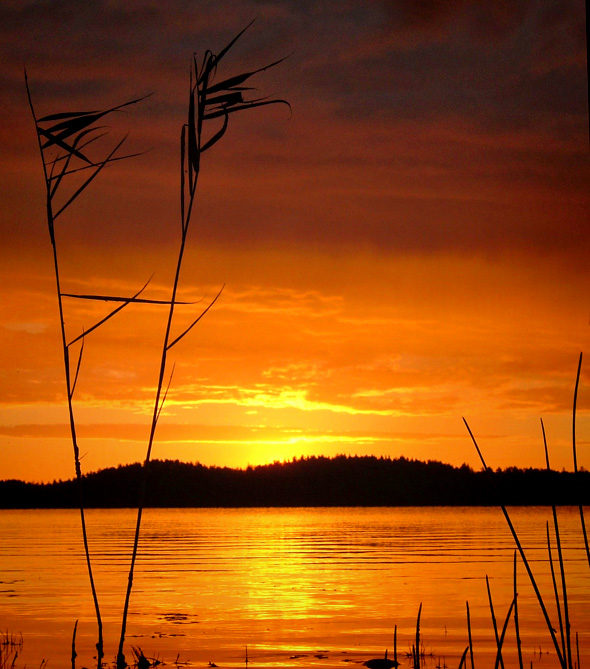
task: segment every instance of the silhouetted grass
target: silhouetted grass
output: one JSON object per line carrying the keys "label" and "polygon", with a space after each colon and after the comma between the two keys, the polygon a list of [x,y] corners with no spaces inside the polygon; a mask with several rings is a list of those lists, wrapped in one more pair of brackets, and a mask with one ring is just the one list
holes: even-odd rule
{"label": "silhouetted grass", "polygon": [[[257,107],[276,104],[290,105],[285,100],[256,98],[248,99],[244,94],[252,89],[244,85],[251,77],[280,63],[283,58],[260,68],[215,82],[215,77],[226,55],[248,26],[217,54],[207,50],[200,64],[194,55],[191,71],[187,119],[181,130],[180,157],[180,211],[181,215],[180,240],[176,268],[171,293],[166,327],[164,335],[147,449],[142,469],[141,484],[135,533],[124,606],[117,662],[118,669],[123,669],[126,665],[124,651],[125,635],[147,485],[147,475],[158,421],[163,408],[174,371],[174,367],[168,372],[169,353],[199,322],[219,298],[223,287],[204,310],[199,313],[188,326],[178,334],[173,334],[173,324],[183,262],[197,189],[202,155],[220,141],[227,129],[230,115]],[[210,120],[222,119],[221,127],[211,129]],[[165,379],[168,375],[169,379],[165,389]]]}
{"label": "silhouetted grass", "polygon": [[[21,665],[17,661],[22,651],[24,643],[22,635],[17,635],[6,632],[0,632],[0,669],[16,669]],[[47,660],[42,660],[38,669],[45,669],[47,666]]]}
{"label": "silhouetted grass", "polygon": [[[35,125],[45,184],[46,218],[52,251],[59,319],[69,423],[78,493],[83,542],[98,628],[97,652],[99,667],[103,656],[103,626],[90,556],[86,526],[80,452],[75,418],[74,397],[82,361],[87,336],[96,330],[129,304],[136,301],[141,290],[132,297],[124,297],[108,295],[82,295],[63,292],[58,250],[58,218],[75,203],[104,168],[115,161],[138,154],[116,155],[125,142],[125,136],[98,158],[94,154],[95,144],[109,133],[103,125],[95,125],[110,114],[130,105],[134,105],[144,98],[134,99],[100,111],[60,111],[39,118],[35,111],[27,76],[25,71],[25,81],[29,105]],[[66,330],[65,298],[117,302],[122,303],[106,316],[77,335],[69,336]]]}
{"label": "silhouetted grass", "polygon": [[[104,654],[103,626],[88,543],[80,452],[75,418],[74,399],[87,337],[130,304],[163,304],[169,307],[151,425],[144,466],[134,541],[123,611],[117,665],[121,669],[126,666],[123,650],[128,612],[138,545],[145,492],[147,465],[150,460],[157,423],[164,405],[173,370],[168,370],[169,351],[190,332],[213,305],[222,291],[180,333],[172,334],[175,307],[181,303],[177,298],[181,271],[203,153],[213,147],[225,135],[230,114],[268,105],[289,104],[284,100],[247,97],[251,88],[245,85],[251,77],[280,63],[282,59],[252,71],[243,73],[215,82],[215,77],[224,58],[247,27],[217,54],[207,50],[199,66],[195,55],[192,63],[187,119],[181,131],[180,164],[181,239],[170,301],[150,300],[139,297],[148,284],[129,297],[106,294],[72,294],[63,291],[58,249],[57,221],[79,198],[107,165],[138,154],[118,155],[127,137],[122,138],[110,148],[97,152],[108,132],[103,123],[106,117],[145,98],[138,98],[96,111],[60,111],[39,117],[35,110],[26,72],[25,82],[30,109],[34,121],[44,177],[47,223],[52,250],[59,318],[67,403],[84,547],[97,624],[97,665],[101,667]],[[109,314],[73,336],[66,332],[65,299],[104,301],[119,304]],[[72,664],[75,665],[75,631],[72,646]],[[210,127],[219,118],[222,126]],[[169,371],[169,381],[165,388],[165,378]]]}
{"label": "silhouetted grass", "polygon": [[[579,669],[578,636],[576,632],[576,651],[577,663],[573,662],[572,633],[569,616],[568,593],[566,582],[565,563],[561,543],[557,511],[555,505],[551,506],[557,551],[557,558],[561,580],[561,592],[557,584],[549,527],[547,523],[547,546],[552,577],[552,581],[558,621],[558,625],[554,625],[549,615],[545,599],[536,582],[531,566],[505,505],[501,503],[501,508],[514,540],[539,604],[558,659],[559,665],[562,669]],[[576,445],[576,408],[582,360],[582,353],[580,353],[576,377],[573,401],[572,434],[574,474],[578,476]],[[522,669],[523,663],[520,642],[520,634],[516,580],[516,553],[515,551],[514,566],[514,596],[513,600],[514,618],[519,665]],[[578,505],[580,515],[582,536],[588,557],[588,541],[582,503]],[[485,471],[489,471],[480,449],[466,420],[463,420],[483,465]],[[541,423],[547,470],[550,471],[548,449],[543,422]],[[501,642],[503,637],[499,637],[497,667],[501,660]],[[493,620],[494,615],[488,583],[489,600]],[[559,629],[559,640],[557,636],[556,627]]]}

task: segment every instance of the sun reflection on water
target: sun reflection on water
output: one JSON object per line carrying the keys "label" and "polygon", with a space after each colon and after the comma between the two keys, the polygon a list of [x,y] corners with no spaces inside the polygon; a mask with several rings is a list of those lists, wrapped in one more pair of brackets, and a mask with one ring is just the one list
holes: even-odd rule
{"label": "sun reflection on water", "polygon": [[[129,624],[129,643],[169,659],[176,657],[231,666],[243,666],[247,645],[251,666],[337,667],[344,661],[359,662],[393,649],[393,630],[397,624],[398,654],[404,658],[415,636],[416,615],[422,603],[421,629],[426,651],[457,665],[467,640],[466,603],[468,599],[476,654],[489,659],[494,645],[484,577],[488,574],[498,617],[504,617],[512,597],[512,540],[497,509],[342,509],[146,510]],[[78,656],[92,657],[95,629],[76,512],[66,511],[2,512],[0,567],[1,628],[24,633],[27,663],[34,665],[39,654],[63,661],[67,660],[74,621],[79,619]],[[89,511],[91,550],[95,557],[96,579],[104,619],[107,656],[114,655],[127,572],[134,516],[131,510]],[[580,631],[583,654],[590,644],[583,622],[590,617],[590,593],[574,513],[563,509],[563,540],[568,550],[567,569],[573,627]],[[543,509],[516,509],[513,516],[523,543],[533,556],[533,566],[544,589],[550,584],[543,535],[547,512]],[[523,646],[528,654],[550,650],[550,644],[523,569],[518,570]]]}

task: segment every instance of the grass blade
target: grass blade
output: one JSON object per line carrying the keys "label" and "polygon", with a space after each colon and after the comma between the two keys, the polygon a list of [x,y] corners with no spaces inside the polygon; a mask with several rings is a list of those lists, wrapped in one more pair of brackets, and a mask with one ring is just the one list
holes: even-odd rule
{"label": "grass blade", "polygon": [[229,119],[229,114],[225,111],[224,118],[224,122],[222,128],[201,147],[201,152],[203,152],[210,148],[215,144],[222,138],[226,131],[228,127]]}
{"label": "grass blade", "polygon": [[187,328],[177,337],[171,342],[167,346],[167,350],[170,350],[174,346],[185,336],[190,332],[212,307],[218,299],[224,289],[225,283],[215,297],[202,313],[193,321],[191,325]]}
{"label": "grass blade", "polygon": [[469,645],[468,646],[470,653],[471,669],[474,669],[474,657],[473,650],[472,635],[471,628],[470,613],[469,604],[467,600],[466,605],[467,615],[468,637],[468,641]]}
{"label": "grass blade", "polygon": [[[578,473],[577,462],[576,429],[577,400],[583,355],[581,351],[579,358],[574,393],[573,404],[572,427],[573,460],[574,462],[574,472]],[[590,547],[586,527],[583,507],[580,503],[579,510],[582,530],[586,554],[589,567],[590,567]]]}
{"label": "grass blade", "polygon": [[[565,667],[565,661],[557,640],[554,629],[541,594],[535,579],[528,560],[507,510],[504,504],[500,504],[500,507],[506,520],[528,575],[544,617],[549,632],[561,666]],[[465,418],[462,418],[482,463],[485,471],[491,471],[487,466],[476,440]]]}
{"label": "grass blade", "polygon": [[227,107],[218,111],[206,112],[203,116],[204,120],[217,118],[225,114],[229,114],[257,107],[276,104],[285,104],[291,111],[291,106],[288,101],[280,99],[272,99],[274,100],[269,100],[257,102],[249,102],[239,106]]}
{"label": "grass blade", "polygon": [[[571,645],[569,641],[569,612],[564,562],[556,506],[552,505],[553,524],[555,533],[563,596],[563,609],[565,621],[565,633],[564,630],[564,621],[562,618],[562,609],[556,584],[551,551],[549,529],[547,524],[547,542],[549,553],[549,557],[550,567],[552,574],[560,632],[563,657],[568,657],[569,664],[571,664]],[[549,459],[547,440],[543,421],[541,418],[541,425],[546,461],[547,471],[551,471]]]}
{"label": "grass blade", "polygon": [[74,394],[80,370],[81,364],[84,348],[85,343],[84,332],[81,337],[82,341],[78,357],[74,378],[71,386],[70,393],[70,399],[72,399]]}
{"label": "grass blade", "polygon": [[572,430],[573,459],[574,467],[574,471],[576,474],[578,470],[577,463],[576,434],[576,417],[577,399],[583,354],[580,353],[577,370],[573,401]]}
{"label": "grass blade", "polygon": [[[497,623],[494,609],[493,604],[489,580],[488,576],[486,574],[486,584],[490,609],[491,613],[492,621],[497,648],[501,649],[500,648],[500,636],[499,638]],[[499,658],[501,669],[504,669],[503,657],[500,650]]]}
{"label": "grass blade", "polygon": [[497,653],[495,662],[494,669],[498,669],[500,663],[500,659],[502,656],[501,652],[507,628],[513,609],[515,605],[515,600],[513,599],[508,612],[505,620],[503,626],[502,630],[498,644]]}
{"label": "grass blade", "polygon": [[466,657],[469,650],[469,646],[467,646],[463,652],[458,669],[463,669],[464,666],[466,662]]}
{"label": "grass blade", "polygon": [[517,581],[517,555],[515,550],[514,552],[513,584],[514,610],[514,618],[517,649],[520,669],[523,669],[523,663],[519,623],[518,612],[518,604]]}
{"label": "grass blade", "polygon": [[[97,121],[111,113],[119,110],[123,108],[137,103],[149,97],[150,94],[113,107],[109,109],[97,112],[77,113],[72,114],[64,113],[69,116],[64,120],[44,130],[44,136],[48,137],[48,141],[43,147],[44,149],[59,140],[63,141],[66,138],[83,130]],[[38,123],[48,121],[48,116],[43,119],[39,119]],[[53,134],[57,131],[61,131],[57,135]]]}
{"label": "grass blade", "polygon": [[181,131],[181,136],[180,145],[181,149],[180,172],[180,193],[181,215],[181,230],[183,237],[186,233],[185,226],[186,221],[185,210],[185,174],[186,134],[187,126],[183,124]]}
{"label": "grass blade", "polygon": [[414,662],[415,669],[420,669],[420,621],[422,608],[422,604],[421,602],[419,609],[417,617],[416,628],[415,645]]}
{"label": "grass blade", "polygon": [[250,23],[235,36],[216,56],[212,56],[212,67],[214,68],[229,51],[233,46],[246,31],[251,27],[255,20],[254,18]]}
{"label": "grass blade", "polygon": [[[139,298],[135,296],[129,297],[102,295],[76,294],[62,293],[62,297],[65,297],[84,300],[90,300],[112,302],[136,303],[145,304],[166,305],[170,305],[170,300],[160,300],[143,298]],[[176,301],[175,305],[190,305],[195,304],[195,302]],[[143,291],[145,287],[141,289]]]}
{"label": "grass blade", "polygon": [[97,169],[92,174],[74,193],[58,211],[53,216],[54,221],[58,218],[61,213],[66,210],[69,205],[81,194],[103,169],[105,165],[109,163],[116,152],[122,145],[126,139],[125,136],[114,148],[104,161],[96,163]]}
{"label": "grass blade", "polygon": [[70,154],[72,154],[90,165],[94,164],[83,154],[70,145],[59,138],[56,138],[42,128],[37,127],[38,134],[49,140],[41,147],[43,151],[50,145],[55,144]]}
{"label": "grass blade", "polygon": [[[195,101],[195,96],[196,90],[191,84],[191,92],[189,96],[188,125],[188,158],[189,164],[194,172],[198,174],[199,162],[199,143],[197,139],[198,133],[197,133]],[[189,181],[193,182],[191,173]]]}
{"label": "grass blade", "polygon": [[547,523],[546,528],[548,555],[553,587],[556,604],[560,633],[562,650],[564,657],[566,653],[564,629],[562,614],[561,605],[553,561],[549,528],[549,523]]}
{"label": "grass blade", "polygon": [[172,380],[175,368],[174,364],[170,374],[168,383],[163,395],[156,417],[156,421],[158,421],[162,410],[164,406],[169,390]]}
{"label": "grass blade", "polygon": [[71,660],[71,665],[72,669],[75,669],[76,662],[75,661],[77,656],[76,647],[76,639],[78,620],[75,621],[75,622],[72,639]]}
{"label": "grass blade", "polygon": [[[244,90],[236,88],[256,74],[267,70],[283,62],[288,56],[282,57],[284,58],[279,59],[268,65],[253,71],[232,77],[216,84],[211,85],[206,89],[205,94],[207,95],[225,90]],[[209,99],[208,103],[212,103],[214,101]]]}

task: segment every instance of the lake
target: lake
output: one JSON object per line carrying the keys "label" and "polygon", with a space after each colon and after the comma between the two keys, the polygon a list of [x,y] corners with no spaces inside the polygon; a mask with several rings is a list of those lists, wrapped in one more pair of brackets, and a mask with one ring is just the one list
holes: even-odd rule
{"label": "lake", "polygon": [[[397,624],[397,653],[402,667],[412,666],[406,654],[414,640],[417,613],[422,603],[421,631],[427,666],[456,667],[468,642],[466,601],[469,605],[476,666],[493,666],[495,644],[485,580],[488,576],[498,623],[503,623],[513,597],[513,540],[499,508],[435,508],[162,509],[146,509],[129,619],[126,650],[128,661],[132,659],[131,646],[141,647],[146,655],[172,664],[175,659],[196,666],[244,667],[247,648],[249,667],[356,667],[369,658],[393,655],[394,629]],[[72,632],[77,619],[77,667],[93,667],[96,626],[81,538],[79,512],[71,510],[0,511],[0,631],[24,636],[20,666],[35,668],[46,658],[50,667],[70,666]],[[96,581],[105,630],[105,659],[112,661],[116,654],[135,519],[133,510],[88,510],[87,520]],[[566,571],[572,630],[579,632],[581,666],[590,666],[590,572],[583,548],[578,509],[558,508]],[[555,653],[521,560],[517,565],[518,606],[524,666],[556,667]],[[546,522],[552,519],[550,508],[510,508],[509,510],[552,617],[556,617],[546,544]],[[516,666],[514,625],[511,620],[506,636],[506,666]]]}

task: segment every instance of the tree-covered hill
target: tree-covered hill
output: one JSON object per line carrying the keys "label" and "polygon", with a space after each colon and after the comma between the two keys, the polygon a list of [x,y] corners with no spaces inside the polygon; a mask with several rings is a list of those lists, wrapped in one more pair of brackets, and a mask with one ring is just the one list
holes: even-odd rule
{"label": "tree-covered hill", "polygon": [[[466,465],[456,467],[436,461],[425,462],[398,458],[338,456],[334,458],[312,457],[244,469],[212,467],[175,461],[153,461],[149,464],[146,506],[161,507],[346,506],[494,505],[565,505],[590,504],[590,472],[582,471],[577,474],[533,469],[522,470],[514,468],[492,472],[476,472]],[[103,470],[83,476],[83,494],[85,507],[133,507],[137,505],[141,465],[133,464]],[[9,480],[0,482],[0,508],[74,508],[79,502],[77,482],[72,480],[41,484]]]}

